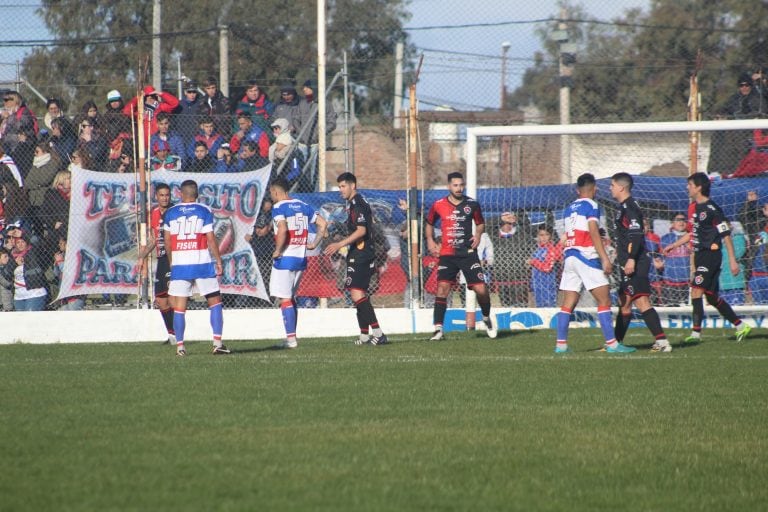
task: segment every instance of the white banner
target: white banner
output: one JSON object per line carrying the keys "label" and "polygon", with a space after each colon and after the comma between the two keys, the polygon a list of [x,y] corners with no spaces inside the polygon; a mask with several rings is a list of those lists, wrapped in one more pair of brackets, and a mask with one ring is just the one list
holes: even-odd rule
{"label": "white banner", "polygon": [[[136,207],[137,183],[133,174],[106,173],[89,171],[78,171],[73,174],[68,238],[62,280],[58,298],[99,293],[137,294],[139,285],[137,227],[139,221]],[[224,268],[220,281],[222,292],[253,296],[269,300],[252,248],[243,236],[251,233],[269,180],[271,165],[259,170],[241,173],[196,174],[167,171],[151,172],[150,198],[154,199],[154,185],[161,183],[170,185],[172,204],[180,200],[180,187],[183,180],[192,179],[198,183],[199,201],[211,207],[215,216],[214,231],[218,239]]]}

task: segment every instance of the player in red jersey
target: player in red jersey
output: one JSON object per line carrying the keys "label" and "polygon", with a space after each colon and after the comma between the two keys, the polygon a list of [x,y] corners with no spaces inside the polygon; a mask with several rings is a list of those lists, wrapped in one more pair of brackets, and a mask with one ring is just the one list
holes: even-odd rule
{"label": "player in red jersey", "polygon": [[164,238],[162,232],[163,216],[170,205],[170,187],[166,184],[160,183],[155,186],[155,198],[157,202],[157,206],[153,208],[150,214],[150,233],[148,244],[140,249],[138,256],[142,266],[142,270],[146,262],[146,258],[152,250],[156,249],[157,263],[154,280],[154,287],[155,303],[162,316],[169,337],[164,343],[176,343],[173,321],[173,310],[168,299],[168,287],[170,279],[170,268],[164,243]]}
{"label": "player in red jersey", "polygon": [[[462,173],[454,172],[448,175],[448,186],[449,194],[435,202],[429,210],[425,231],[429,252],[433,253],[438,251],[438,246],[434,239],[435,230],[434,226],[439,219],[441,226],[441,245],[439,249],[438,281],[433,318],[435,330],[430,340],[436,341],[444,339],[443,327],[448,295],[459,271],[463,273],[468,287],[475,291],[488,336],[495,339],[497,331],[490,317],[490,295],[484,279],[484,274],[476,250],[479,244],[485,225],[479,202],[464,195],[465,183]],[[476,228],[473,235],[473,223]]]}

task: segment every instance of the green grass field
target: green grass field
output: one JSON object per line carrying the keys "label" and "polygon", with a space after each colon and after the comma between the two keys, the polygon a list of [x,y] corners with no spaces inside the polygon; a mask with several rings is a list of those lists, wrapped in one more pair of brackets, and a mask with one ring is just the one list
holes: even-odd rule
{"label": "green grass field", "polygon": [[703,344],[679,348],[684,331],[669,333],[676,350],[670,354],[649,354],[647,330],[632,329],[626,343],[642,348],[628,357],[594,351],[602,343],[598,330],[571,330],[572,355],[553,356],[553,331],[503,333],[494,341],[477,334],[452,334],[446,342],[427,343],[414,336],[395,336],[389,347],[354,346],[347,340],[302,340],[299,350],[267,351],[272,342],[228,342],[235,355],[212,357],[207,344],[188,344],[189,358],[176,358],[171,347],[154,344],[37,345],[0,346],[0,511],[328,510],[599,510],[728,511],[765,510],[768,505],[768,335],[757,329],[745,344],[729,340],[730,332],[706,329]]}

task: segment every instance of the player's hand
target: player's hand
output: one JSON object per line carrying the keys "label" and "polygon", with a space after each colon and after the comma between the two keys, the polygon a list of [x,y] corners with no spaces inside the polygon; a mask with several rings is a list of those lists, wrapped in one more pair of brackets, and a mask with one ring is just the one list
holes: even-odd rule
{"label": "player's hand", "polygon": [[250,243],[253,237],[252,234],[248,233],[244,235],[244,237],[245,241]]}
{"label": "player's hand", "polygon": [[613,267],[613,266],[609,259],[605,258],[602,262],[603,270],[606,275],[610,275],[612,273]]}
{"label": "player's hand", "polygon": [[282,255],[281,251],[275,250],[272,255],[272,260],[280,258]]}
{"label": "player's hand", "polygon": [[670,245],[663,248],[662,249],[662,254],[666,256],[670,252],[675,248],[671,245]]}
{"label": "player's hand", "polygon": [[216,274],[217,276],[221,276],[223,273],[223,265],[221,261],[217,261],[215,264]]}
{"label": "player's hand", "polygon": [[428,251],[431,253],[435,253],[439,252],[439,246],[433,241],[435,240],[428,240],[427,243]]}
{"label": "player's hand", "polygon": [[476,249],[478,246],[480,242],[480,238],[474,236],[470,238],[471,243],[471,247],[472,249]]}
{"label": "player's hand", "polygon": [[335,243],[328,244],[323,252],[326,255],[332,255],[336,253],[341,249],[342,246],[343,245],[337,242],[333,242]]}
{"label": "player's hand", "polygon": [[633,259],[628,259],[623,269],[625,275],[630,276],[634,274],[635,270],[635,260]]}

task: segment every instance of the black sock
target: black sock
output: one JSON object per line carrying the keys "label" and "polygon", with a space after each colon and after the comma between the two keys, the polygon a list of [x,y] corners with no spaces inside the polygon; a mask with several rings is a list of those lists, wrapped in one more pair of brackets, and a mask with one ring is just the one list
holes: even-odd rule
{"label": "black sock", "polygon": [[620,310],[616,318],[614,330],[615,332],[615,336],[618,342],[622,342],[625,336],[630,324],[631,320],[631,313],[625,316]]}
{"label": "black sock", "polygon": [[479,302],[480,307],[483,318],[489,317],[491,308],[491,304],[489,300],[488,302],[482,303],[484,302]]}
{"label": "black sock", "polygon": [[691,300],[693,308],[693,331],[700,331],[703,320],[704,313],[703,306],[703,300],[700,296],[699,298],[692,298]]}
{"label": "black sock", "polygon": [[358,322],[361,328],[371,326],[378,326],[378,322],[372,305],[367,295],[355,303],[358,315]]}
{"label": "black sock", "polygon": [[658,314],[654,308],[651,308],[642,313],[643,319],[647,327],[656,339],[661,339],[666,338],[665,334],[662,327],[660,319]]}
{"label": "black sock", "polygon": [[160,311],[166,328],[169,334],[174,334],[173,318],[174,316],[173,308],[169,307],[168,309],[162,310]]}
{"label": "black sock", "polygon": [[433,324],[436,326],[442,326],[444,322],[445,313],[447,308],[447,297],[435,297],[435,304],[433,314]]}
{"label": "black sock", "polygon": [[718,296],[714,296],[712,297],[708,296],[707,298],[709,303],[715,307],[722,316],[735,326],[739,325],[741,322],[739,318],[735,313],[730,305],[724,300]]}

